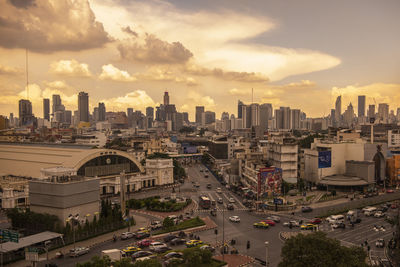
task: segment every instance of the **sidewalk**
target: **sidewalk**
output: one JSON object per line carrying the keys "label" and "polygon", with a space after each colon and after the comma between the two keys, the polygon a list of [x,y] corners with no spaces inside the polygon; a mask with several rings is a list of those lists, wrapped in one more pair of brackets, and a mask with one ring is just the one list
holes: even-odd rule
{"label": "sidewalk", "polygon": [[[129,228],[125,228],[117,231],[112,232],[89,239],[84,241],[76,242],[75,247],[88,247],[90,248],[112,240],[114,234],[120,236],[123,232],[127,232]],[[131,231],[135,231],[141,227],[146,227],[148,224],[148,219],[142,216],[138,215],[133,215],[137,225],[129,227]],[[56,257],[56,253],[61,250],[65,256],[75,245],[71,244],[64,247],[50,251],[49,252],[49,259],[53,259]],[[20,260],[20,261],[8,264],[8,266],[15,267],[24,267],[31,264],[24,260]],[[39,258],[45,258],[47,254],[41,254]]]}
{"label": "sidewalk", "polygon": [[234,267],[245,266],[249,264],[254,262],[254,258],[249,257],[249,256],[238,254],[225,254],[224,256],[222,255],[215,256],[212,258],[222,261],[224,257],[224,260],[227,264],[230,267]]}

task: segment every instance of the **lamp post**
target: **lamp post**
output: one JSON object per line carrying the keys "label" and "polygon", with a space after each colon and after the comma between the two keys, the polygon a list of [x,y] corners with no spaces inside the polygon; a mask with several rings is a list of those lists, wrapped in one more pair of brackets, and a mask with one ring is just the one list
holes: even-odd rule
{"label": "lamp post", "polygon": [[265,241],[266,251],[266,267],[269,267],[268,256],[268,250],[269,242],[267,241]]}
{"label": "lamp post", "polygon": [[71,213],[66,221],[69,222],[70,220],[72,224],[73,234],[73,242],[74,252],[76,248],[75,245],[75,224],[78,223],[79,223],[79,214],[76,214],[74,217]]}

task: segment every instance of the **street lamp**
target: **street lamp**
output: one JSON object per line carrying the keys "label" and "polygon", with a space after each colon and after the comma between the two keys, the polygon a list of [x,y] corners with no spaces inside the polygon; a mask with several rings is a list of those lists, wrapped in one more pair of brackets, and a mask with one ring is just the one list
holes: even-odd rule
{"label": "street lamp", "polygon": [[75,224],[78,223],[79,223],[79,214],[76,214],[74,217],[71,213],[66,221],[68,222],[71,221],[73,230],[73,240],[74,252],[75,250]]}
{"label": "street lamp", "polygon": [[265,241],[266,251],[266,267],[270,266],[269,265],[268,258],[268,250],[269,242],[267,241]]}

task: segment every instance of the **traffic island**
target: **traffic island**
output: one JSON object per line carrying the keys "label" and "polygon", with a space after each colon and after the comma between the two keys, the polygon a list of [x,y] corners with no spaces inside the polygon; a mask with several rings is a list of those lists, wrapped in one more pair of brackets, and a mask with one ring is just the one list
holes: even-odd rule
{"label": "traffic island", "polygon": [[226,262],[227,266],[232,267],[238,267],[245,266],[254,262],[255,261],[254,258],[250,257],[246,255],[236,254],[225,254],[224,256],[222,255],[214,256],[213,258],[217,260]]}

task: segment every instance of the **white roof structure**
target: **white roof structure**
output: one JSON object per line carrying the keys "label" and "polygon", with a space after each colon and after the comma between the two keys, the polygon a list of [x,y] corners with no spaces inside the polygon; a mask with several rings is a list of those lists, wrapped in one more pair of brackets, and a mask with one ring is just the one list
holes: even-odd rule
{"label": "white roof structure", "polygon": [[50,240],[57,238],[62,238],[63,234],[56,233],[54,232],[46,231],[41,233],[40,233],[21,238],[19,238],[18,243],[13,242],[9,242],[3,243],[0,249],[0,253],[5,253],[15,251],[32,245]]}
{"label": "white roof structure", "polygon": [[69,147],[61,145],[21,144],[5,144],[0,143],[0,172],[6,174],[10,175],[40,178],[41,176],[41,169],[59,167],[71,168],[77,170],[84,164],[90,160],[103,155],[119,155],[129,159],[135,163],[141,172],[145,172],[143,166],[139,163],[135,157],[123,151],[107,149],[91,149],[80,147]]}

